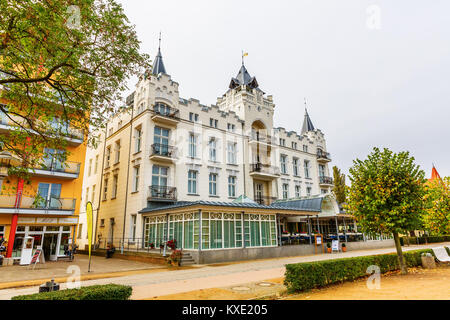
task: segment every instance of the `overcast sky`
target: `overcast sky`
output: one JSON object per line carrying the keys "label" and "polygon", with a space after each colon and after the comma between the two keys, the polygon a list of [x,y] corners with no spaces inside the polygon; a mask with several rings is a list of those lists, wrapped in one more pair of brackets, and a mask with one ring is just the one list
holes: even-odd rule
{"label": "overcast sky", "polygon": [[[203,105],[215,104],[217,97],[225,93],[231,77],[236,75],[241,63],[241,49],[249,53],[245,63],[250,74],[256,77],[262,90],[274,96],[276,106],[274,125],[300,132],[303,120],[305,96],[313,124],[324,132],[333,162],[346,173],[355,158],[364,159],[374,146],[387,147],[395,151],[409,150],[429,178],[433,162],[442,176],[450,176],[450,1],[387,0],[383,1],[349,0],[269,0],[247,1],[229,0],[224,1],[170,0],[151,1],[135,0],[120,0],[129,19],[136,27],[143,51],[154,57],[158,44],[158,32],[162,31],[162,52],[166,70],[180,85],[180,96],[184,98],[197,98]],[[136,83],[134,79],[130,81],[131,88]]]}

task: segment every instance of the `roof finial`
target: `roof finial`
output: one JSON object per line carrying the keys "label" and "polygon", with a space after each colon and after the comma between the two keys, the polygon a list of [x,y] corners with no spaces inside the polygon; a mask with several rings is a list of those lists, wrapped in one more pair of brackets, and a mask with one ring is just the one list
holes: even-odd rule
{"label": "roof finial", "polygon": [[244,57],[248,56],[248,53],[243,51],[242,49],[242,66],[244,66]]}
{"label": "roof finial", "polygon": [[305,113],[306,112],[307,114],[307,104],[306,97],[304,97]]}
{"label": "roof finial", "polygon": [[161,32],[160,30],[159,37],[159,48],[158,48],[160,51],[161,43]]}

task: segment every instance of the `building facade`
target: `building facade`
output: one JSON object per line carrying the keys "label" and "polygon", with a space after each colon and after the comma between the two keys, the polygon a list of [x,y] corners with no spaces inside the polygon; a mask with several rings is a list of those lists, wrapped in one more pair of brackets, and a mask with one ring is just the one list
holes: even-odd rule
{"label": "building facade", "polygon": [[[30,169],[31,177],[27,182],[14,176],[7,176],[3,179],[0,194],[0,236],[8,241],[8,254],[15,260],[20,260],[24,246],[32,244],[33,251],[39,247],[43,249],[46,260],[56,260],[64,256],[68,245],[74,240],[79,213],[86,146],[83,132],[72,128],[67,124],[62,124],[56,118],[51,125],[62,126],[67,129],[67,135],[64,139],[67,143],[64,149],[69,152],[66,161],[62,162],[58,156],[63,150],[49,149],[42,150],[42,160],[38,166]],[[0,113],[0,134],[8,134],[15,125],[15,121],[20,121],[18,117],[13,121],[14,115]],[[25,243],[26,238],[32,238],[31,242]],[[6,104],[3,109],[7,109]]]}
{"label": "building facade", "polygon": [[[323,132],[315,128],[306,110],[304,119],[299,119],[299,128],[303,121],[301,133],[274,126],[273,119],[275,108],[273,97],[264,93],[260,88],[256,78],[251,76],[243,63],[236,77],[231,79],[228,90],[217,100],[217,105],[205,106],[195,99],[186,99],[179,96],[179,84],[167,73],[159,49],[152,71],[141,76],[132,95],[127,100],[128,110],[112,117],[105,130],[99,133],[101,142],[97,148],[88,148],[86,155],[86,169],[84,173],[83,195],[78,242],[82,245],[87,243],[86,219],[84,214],[86,202],[92,201],[94,209],[94,240],[100,247],[112,242],[116,247],[132,243],[141,247],[157,245],[166,238],[183,237],[184,248],[198,248],[199,238],[206,237],[206,232],[221,233],[221,240],[205,243],[203,247],[226,246],[232,234],[234,246],[244,245],[245,230],[239,228],[259,228],[260,240],[254,239],[256,245],[277,246],[276,238],[287,228],[288,219],[276,222],[276,212],[268,207],[278,199],[289,199],[328,195],[333,187],[329,167],[330,157]],[[222,212],[220,217],[213,212],[201,214],[204,222],[199,222],[199,212],[195,212],[167,215],[159,210],[166,206],[176,206],[187,202],[238,203],[241,195],[260,206],[244,217],[241,211]],[[227,240],[224,239],[224,229],[229,228]],[[198,223],[209,224],[200,228]],[[261,215],[254,212],[260,209]],[[189,237],[184,237],[185,230]]]}

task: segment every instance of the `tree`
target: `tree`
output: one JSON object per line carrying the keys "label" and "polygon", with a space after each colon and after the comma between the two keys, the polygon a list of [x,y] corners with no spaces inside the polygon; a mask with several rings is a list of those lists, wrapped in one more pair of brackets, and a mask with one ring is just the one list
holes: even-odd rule
{"label": "tree", "polygon": [[[25,166],[32,167],[38,163],[44,148],[65,149],[67,135],[71,137],[76,132],[82,132],[82,138],[94,145],[97,137],[88,135],[89,129],[93,130],[104,127],[107,117],[122,108],[122,94],[126,89],[125,80],[131,76],[141,73],[149,64],[148,56],[139,53],[139,42],[133,25],[130,24],[120,4],[112,0],[1,0],[0,8],[0,117],[13,125],[9,133],[0,135],[0,145],[4,150],[13,152],[25,162]],[[59,156],[64,160],[67,154],[63,153]]]}
{"label": "tree", "polygon": [[341,173],[340,169],[336,166],[334,166],[333,169],[333,181],[334,185],[333,189],[333,193],[335,196],[337,201],[341,206],[341,204],[346,202],[346,186],[345,179],[346,179],[345,175]]}
{"label": "tree", "polygon": [[423,216],[423,227],[433,235],[446,235],[450,234],[450,177],[446,177],[442,179],[438,179],[427,182],[425,186],[426,190],[426,193],[424,197],[425,209]]}
{"label": "tree", "polygon": [[377,234],[384,233],[393,235],[395,243],[400,267],[403,275],[408,272],[404,260],[400,243],[399,234],[415,229],[420,223],[423,210],[424,182],[424,173],[414,162],[414,158],[409,156],[409,152],[394,153],[386,148],[382,151],[375,147],[372,152],[364,162],[358,159],[354,160],[350,173],[351,186],[349,190],[347,202],[349,211],[354,215],[359,222],[364,232],[371,234]]}

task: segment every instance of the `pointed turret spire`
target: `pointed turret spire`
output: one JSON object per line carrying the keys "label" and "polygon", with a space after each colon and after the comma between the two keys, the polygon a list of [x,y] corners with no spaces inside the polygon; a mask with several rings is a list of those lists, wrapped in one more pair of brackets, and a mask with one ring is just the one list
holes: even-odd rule
{"label": "pointed turret spire", "polygon": [[301,133],[304,134],[307,132],[312,131],[315,129],[313,124],[311,120],[307,111],[306,102],[306,98],[305,101],[305,113],[303,125]]}
{"label": "pointed turret spire", "polygon": [[155,59],[153,67],[152,72],[153,75],[157,75],[160,73],[167,74],[165,69],[163,61],[160,46],[161,48],[161,33],[160,31],[159,40],[159,44],[158,53]]}
{"label": "pointed turret spire", "polygon": [[241,85],[247,85],[252,88],[257,88],[260,86],[259,85],[255,77],[252,77],[248,72],[244,64],[244,57],[248,55],[248,54],[243,51],[242,52],[242,64],[240,69],[236,77],[237,78],[232,78],[229,87],[231,89]]}

